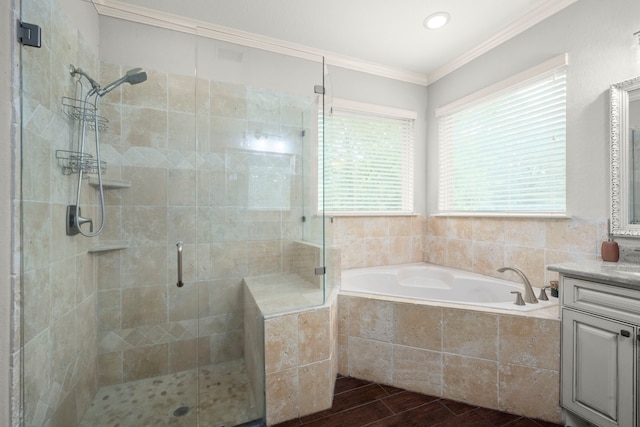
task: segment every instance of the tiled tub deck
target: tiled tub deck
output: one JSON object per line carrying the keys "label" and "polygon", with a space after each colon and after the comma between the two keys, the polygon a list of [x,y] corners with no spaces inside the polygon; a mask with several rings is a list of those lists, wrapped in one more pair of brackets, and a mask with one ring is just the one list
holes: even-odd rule
{"label": "tiled tub deck", "polygon": [[562,419],[559,404],[559,353],[560,325],[557,306],[525,313],[502,311],[493,311],[452,305],[388,300],[355,294],[341,293],[338,298],[339,312],[339,373],[345,375],[470,404],[557,423]]}

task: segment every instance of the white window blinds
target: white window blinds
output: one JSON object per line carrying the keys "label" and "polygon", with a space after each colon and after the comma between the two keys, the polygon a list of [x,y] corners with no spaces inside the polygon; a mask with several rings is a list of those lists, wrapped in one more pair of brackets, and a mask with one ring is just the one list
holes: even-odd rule
{"label": "white window blinds", "polygon": [[439,207],[440,213],[505,214],[564,214],[566,210],[566,195],[565,172],[566,166],[565,133],[566,111],[566,73],[564,64],[558,67],[551,61],[551,69],[501,90],[497,93],[472,102],[467,106],[459,102],[449,112],[439,113],[440,159]]}
{"label": "white window blinds", "polygon": [[413,153],[415,113],[370,105],[335,101],[330,113],[325,116],[324,133],[320,139],[321,149],[319,159],[319,171],[324,180],[320,179],[318,187],[319,199],[318,206],[324,206],[324,213],[348,215],[367,214],[408,214],[413,212]]}

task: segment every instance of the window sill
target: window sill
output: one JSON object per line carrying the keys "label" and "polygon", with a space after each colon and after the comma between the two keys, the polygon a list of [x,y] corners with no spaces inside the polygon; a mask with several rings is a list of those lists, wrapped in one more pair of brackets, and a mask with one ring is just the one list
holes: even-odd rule
{"label": "window sill", "polygon": [[479,212],[470,212],[468,213],[443,213],[429,214],[430,217],[460,217],[483,218],[504,218],[506,219],[513,218],[548,219],[570,219],[574,216],[564,213],[560,214],[548,213],[501,213]]}

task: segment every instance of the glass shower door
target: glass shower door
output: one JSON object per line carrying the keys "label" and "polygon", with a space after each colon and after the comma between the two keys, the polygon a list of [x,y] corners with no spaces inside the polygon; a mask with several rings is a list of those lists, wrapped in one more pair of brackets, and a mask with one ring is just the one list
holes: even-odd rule
{"label": "glass shower door", "polygon": [[[43,26],[43,48],[22,48],[22,124],[21,217],[22,357],[23,417],[25,426],[197,425],[198,364],[206,359],[210,349],[199,334],[200,308],[208,304],[196,279],[195,242],[196,197],[194,40],[191,36],[99,16],[90,3],[74,2],[72,12],[55,2],[28,0],[22,2],[22,19]],[[104,227],[95,238],[67,232],[69,204],[81,206],[81,216],[92,221],[79,225],[84,234],[96,233],[102,220],[98,168],[102,176],[105,208]],[[163,68],[163,64],[175,64],[152,47],[163,42],[181,46],[179,61],[183,69]],[[178,288],[177,242],[183,244],[183,287]],[[146,68],[147,81],[134,81],[140,75],[127,72],[136,67]],[[81,198],[76,201],[79,175]],[[101,159],[95,144],[97,129]]]}

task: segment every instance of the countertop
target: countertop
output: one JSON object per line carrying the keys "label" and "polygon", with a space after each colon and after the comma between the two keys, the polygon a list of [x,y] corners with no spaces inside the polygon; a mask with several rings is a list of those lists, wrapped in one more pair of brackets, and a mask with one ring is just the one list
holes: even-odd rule
{"label": "countertop", "polygon": [[546,269],[564,274],[597,281],[608,282],[614,285],[634,289],[640,289],[640,264],[621,263],[598,261],[582,261],[580,262],[572,262],[548,265]]}

